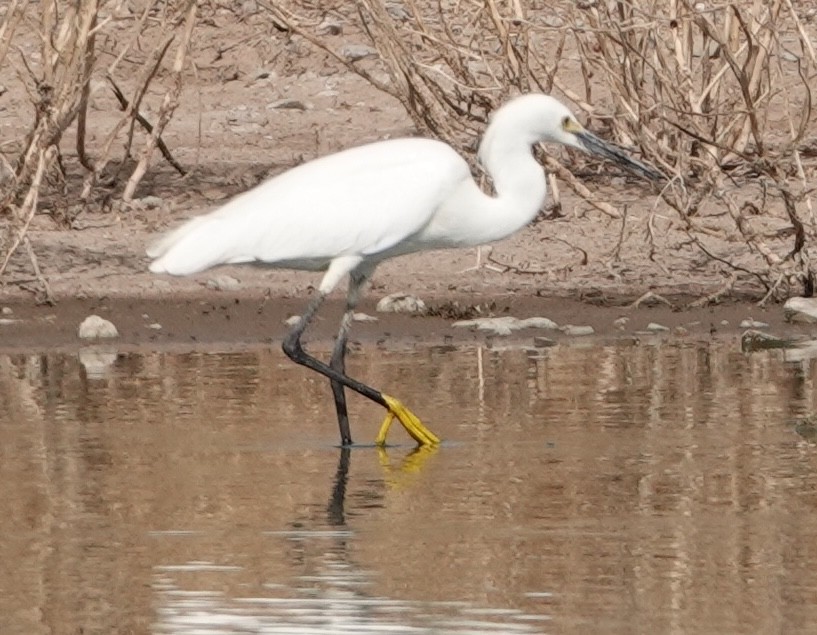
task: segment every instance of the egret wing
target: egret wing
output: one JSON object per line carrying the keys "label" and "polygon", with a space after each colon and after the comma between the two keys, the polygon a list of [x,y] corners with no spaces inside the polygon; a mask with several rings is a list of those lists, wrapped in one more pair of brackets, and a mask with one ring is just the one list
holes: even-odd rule
{"label": "egret wing", "polygon": [[467,164],[452,148],[440,142],[426,139],[401,139],[362,146],[309,162],[282,174],[237,197],[218,210],[194,219],[158,241],[147,253],[157,259],[151,266],[152,270],[184,275],[225,263],[260,262],[306,268],[322,268],[333,258],[352,255],[370,258],[391,250],[422,230],[433,218],[434,214],[462,181],[471,177]]}

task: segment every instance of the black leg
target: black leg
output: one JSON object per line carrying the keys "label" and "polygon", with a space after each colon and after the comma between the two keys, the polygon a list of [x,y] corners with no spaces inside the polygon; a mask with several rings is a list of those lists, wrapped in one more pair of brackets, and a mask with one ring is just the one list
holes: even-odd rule
{"label": "black leg", "polygon": [[342,446],[349,446],[352,442],[346,410],[344,388],[348,388],[384,407],[388,413],[374,442],[378,445],[385,445],[387,433],[392,422],[395,418],[402,424],[408,434],[420,445],[437,445],[440,439],[424,426],[417,417],[398,400],[386,395],[371,387],[347,376],[344,369],[344,357],[348,330],[360,289],[365,276],[351,274],[346,312],[339,334],[339,340],[332,355],[331,366],[320,361],[304,351],[300,339],[326,297],[326,292],[321,290],[309,305],[305,313],[284,339],[282,347],[284,352],[292,361],[309,368],[330,379],[335,397],[336,408],[338,415]]}
{"label": "black leg", "polygon": [[[345,412],[345,396],[342,402],[338,403],[336,385],[341,392],[344,387],[348,388],[388,409],[389,405],[380,392],[369,386],[347,376],[343,371],[329,366],[304,351],[301,341],[301,337],[325,298],[325,294],[319,294],[310,304],[305,313],[284,339],[282,348],[285,353],[292,361],[305,366],[331,379],[336,398],[336,406],[339,410],[342,403]],[[343,423],[339,421],[341,432],[341,445],[348,446],[353,442],[349,433],[347,416],[345,435]],[[345,333],[342,327],[340,335],[345,339]],[[341,359],[342,364],[342,356],[338,354]]]}
{"label": "black leg", "polygon": [[[330,362],[330,368],[343,375],[345,374],[345,357],[347,348],[348,332],[352,320],[353,310],[348,308],[343,317],[340,329],[338,333]],[[352,445],[344,385],[332,379],[331,384],[335,403],[342,446]]]}

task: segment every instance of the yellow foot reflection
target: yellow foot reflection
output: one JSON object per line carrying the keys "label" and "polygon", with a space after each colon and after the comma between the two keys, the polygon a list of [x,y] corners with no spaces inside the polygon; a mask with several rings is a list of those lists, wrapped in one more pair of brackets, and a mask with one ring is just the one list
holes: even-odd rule
{"label": "yellow foot reflection", "polygon": [[439,449],[439,445],[422,445],[414,449],[404,457],[399,466],[393,466],[385,447],[378,447],[378,455],[381,466],[384,470],[386,483],[392,488],[400,489],[411,484],[422,470],[430,457],[437,453]]}
{"label": "yellow foot reflection", "polygon": [[387,435],[392,423],[395,418],[402,424],[408,434],[417,442],[419,446],[432,446],[440,443],[440,439],[423,425],[419,419],[398,400],[385,394],[382,396],[386,402],[388,407],[388,411],[374,443],[379,446],[385,446]]}

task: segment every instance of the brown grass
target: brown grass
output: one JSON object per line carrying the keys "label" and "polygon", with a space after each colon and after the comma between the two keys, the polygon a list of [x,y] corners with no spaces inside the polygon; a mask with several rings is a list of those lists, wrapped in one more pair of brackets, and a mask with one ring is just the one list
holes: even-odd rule
{"label": "brown grass", "polygon": [[[402,5],[360,0],[353,15],[340,4],[334,9],[360,24],[380,53],[381,63],[350,62],[334,50],[331,38],[315,33],[318,17],[300,2],[298,7],[268,7],[277,20],[402,102],[419,128],[471,153],[490,112],[512,94],[534,90],[557,94],[569,100],[593,127],[605,129],[607,135],[660,167],[669,178],[652,213],[687,232],[691,244],[732,271],[723,289],[705,300],[714,300],[746,279],[763,288],[765,299],[796,293],[813,294],[814,274],[808,253],[815,236],[814,212],[809,180],[815,170],[814,157],[812,93],[817,58],[802,18],[792,0],[697,3],[687,0],[540,2],[520,0],[509,2],[423,2],[408,0]],[[620,218],[623,211],[596,197],[554,157],[541,155],[542,163],[598,211]],[[763,256],[765,267],[748,269],[735,254],[719,255],[706,245],[708,236],[743,244],[745,249]],[[757,219],[786,218],[788,226],[767,231]],[[573,160],[576,172],[595,172],[598,166]],[[656,218],[644,221],[651,242]],[[728,222],[711,223],[708,219],[725,213]],[[386,69],[388,81],[376,71]]]}
{"label": "brown grass", "polygon": [[[48,283],[41,275],[26,232],[36,211],[41,188],[48,179],[56,186],[63,184],[66,176],[59,144],[67,130],[76,124],[76,157],[87,173],[79,205],[59,219],[67,226],[89,200],[94,186],[104,174],[111,160],[112,145],[123,127],[130,126],[125,158],[130,155],[134,126],[139,124],[148,128],[147,139],[121,195],[122,200],[129,200],[146,169],[155,147],[159,145],[167,157],[168,152],[161,142],[161,135],[178,102],[185,60],[196,15],[197,3],[193,0],[182,0],[170,3],[157,0],[141,2],[138,16],[120,16],[122,1],[79,0],[75,2],[12,0],[0,24],[0,64],[11,64],[28,93],[32,109],[31,123],[24,134],[3,146],[2,160],[6,175],[0,200],[0,218],[4,222],[0,239],[0,277],[5,270],[14,252],[22,245],[26,247],[44,300],[51,301]],[[104,78],[121,95],[122,115],[100,148],[86,148],[85,126],[91,80],[95,76]],[[163,102],[152,126],[139,112],[139,103],[156,75],[163,57],[175,42],[176,52]],[[128,99],[123,95],[116,84],[125,57],[141,60],[135,91]],[[23,50],[21,40],[30,42],[32,33],[39,43],[39,51]],[[96,55],[99,40],[105,41],[105,63]]]}
{"label": "brown grass", "polygon": [[[420,131],[449,141],[474,162],[476,143],[492,110],[511,95],[534,90],[556,94],[571,103],[587,124],[661,168],[669,178],[661,192],[644,192],[655,200],[648,215],[639,219],[654,262],[662,260],[655,234],[669,227],[686,232],[688,243],[727,271],[724,287],[703,301],[711,301],[747,282],[762,290],[763,300],[814,291],[814,273],[809,254],[816,232],[811,184],[817,171],[812,94],[817,58],[804,16],[809,4],[786,0],[697,3],[687,0],[508,0],[465,0],[322,2],[256,2],[278,30],[312,43],[402,103]],[[140,0],[130,3],[137,13],[120,16],[121,0],[10,0],[0,23],[0,63],[13,68],[28,92],[31,110],[29,128],[0,146],[0,277],[16,249],[26,248],[46,300],[50,296],[26,233],[44,187],[67,194],[60,139],[76,125],[76,159],[85,173],[77,205],[61,208],[59,221],[69,228],[103,183],[113,198],[131,200],[157,149],[182,174],[161,136],[178,103],[197,13],[222,2]],[[561,158],[538,153],[549,173],[555,214],[560,214],[558,179],[603,215],[631,222],[634,215],[597,195],[585,183],[603,170],[590,159],[573,156],[569,172]],[[92,78],[115,93],[123,113],[96,147],[87,147],[85,125]],[[325,18],[335,16],[368,35],[380,58],[351,61],[340,52],[338,38],[317,28]],[[150,87],[164,95],[152,122],[139,110]],[[123,155],[114,152],[115,141],[125,138]],[[38,41],[37,55],[20,44]],[[748,258],[746,254],[760,254],[763,262]]]}

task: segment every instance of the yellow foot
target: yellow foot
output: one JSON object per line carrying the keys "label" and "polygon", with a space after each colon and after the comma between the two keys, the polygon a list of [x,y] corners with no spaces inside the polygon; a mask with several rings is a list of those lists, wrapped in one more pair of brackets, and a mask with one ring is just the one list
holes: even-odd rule
{"label": "yellow foot", "polygon": [[398,400],[389,396],[384,394],[382,395],[388,406],[388,412],[382,424],[379,432],[374,443],[379,446],[385,446],[387,435],[392,423],[395,418],[402,424],[408,434],[421,446],[425,446],[436,445],[440,443],[440,439],[423,425],[419,419]]}

